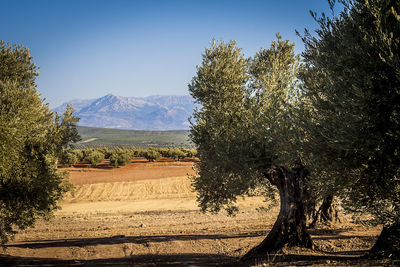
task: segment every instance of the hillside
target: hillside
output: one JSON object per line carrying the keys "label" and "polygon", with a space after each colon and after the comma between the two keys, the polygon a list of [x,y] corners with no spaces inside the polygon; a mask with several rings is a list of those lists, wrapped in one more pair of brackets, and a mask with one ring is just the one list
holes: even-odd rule
{"label": "hillside", "polygon": [[150,146],[157,147],[161,146],[166,147],[170,146],[173,147],[183,146],[187,147],[191,145],[188,139],[188,131],[186,130],[153,131],[135,130],[129,130],[113,129],[78,126],[78,130],[82,139],[78,144],[74,145],[79,148],[86,147],[92,147],[107,146],[111,147],[116,146],[125,146],[148,147]]}
{"label": "hillside", "polygon": [[190,96],[152,96],[140,98],[136,97],[124,97],[111,94],[95,99],[76,99],[65,103],[53,110],[60,114],[64,112],[67,104],[71,104],[76,110],[76,114],[80,119],[78,125],[83,126],[103,128],[128,129],[137,130],[187,130],[189,126],[188,119],[191,115],[195,106],[193,100]]}

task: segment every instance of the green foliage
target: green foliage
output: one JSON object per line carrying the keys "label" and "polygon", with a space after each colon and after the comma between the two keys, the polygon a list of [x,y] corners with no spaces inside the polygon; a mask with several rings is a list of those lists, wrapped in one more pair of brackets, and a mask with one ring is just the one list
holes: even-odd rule
{"label": "green foliage", "polygon": [[173,160],[178,160],[182,159],[186,157],[186,153],[181,150],[182,149],[176,148],[170,148],[168,152],[168,153]]}
{"label": "green foliage", "polygon": [[149,149],[144,152],[144,156],[147,160],[152,162],[153,161],[159,160],[161,158],[161,154],[155,150]]}
{"label": "green foliage", "polygon": [[136,151],[135,149],[134,156],[137,157],[145,157],[146,153],[147,150],[145,149],[137,149]]}
{"label": "green foliage", "polygon": [[62,165],[70,167],[72,164],[76,164],[79,160],[78,155],[73,151],[69,149],[67,149],[62,151],[61,156],[60,162]]}
{"label": "green foliage", "polygon": [[[86,148],[81,150],[77,149],[73,150],[69,149],[64,150],[63,154],[61,156],[61,163],[65,165],[76,164],[75,160],[71,159],[68,159],[68,157],[75,158],[79,161],[85,160],[90,163],[93,159],[93,153],[98,152],[104,155],[104,158],[110,159],[110,166],[116,167],[123,166],[130,162],[135,157],[144,157],[149,160],[152,161],[160,159],[162,157],[167,157],[171,158],[175,160],[180,160],[186,157],[194,157],[197,153],[196,149],[176,148],[158,148],[138,149],[134,147],[128,148],[124,148],[118,147],[112,150],[105,147],[95,149],[97,148]],[[92,166],[95,166],[98,162],[97,163]],[[72,162],[74,163],[67,163]]]}
{"label": "green foliage", "polygon": [[171,157],[170,152],[170,148],[158,148],[157,150],[162,156],[163,157]]}
{"label": "green foliage", "polygon": [[0,81],[13,81],[17,87],[20,86],[24,88],[36,88],[35,79],[38,75],[37,67],[34,64],[30,55],[30,51],[21,45],[11,45],[0,40]]}
{"label": "green foliage", "polygon": [[198,200],[202,209],[217,212],[223,207],[229,212],[233,212],[238,209],[234,206],[237,196],[248,194],[258,187],[266,188],[266,196],[274,196],[274,188],[266,178],[266,173],[278,165],[293,167],[297,155],[293,150],[295,128],[290,113],[294,110],[297,103],[297,81],[296,76],[299,70],[299,59],[294,53],[294,45],[282,40],[278,34],[278,40],[273,42],[268,50],[263,49],[252,58],[247,60],[233,41],[226,43],[213,41],[210,48],[204,50],[202,63],[197,69],[197,73],[188,88],[191,94],[202,107],[194,112],[195,123],[191,127],[190,138],[196,146],[200,162],[196,165],[198,176],[193,178],[195,187],[198,192]]}
{"label": "green foliage", "polygon": [[74,153],[77,158],[78,162],[83,161],[84,159],[84,157],[82,151],[78,149],[74,149],[73,151],[72,149],[72,153]]}
{"label": "green foliage", "polygon": [[[70,135],[64,132],[71,129],[75,126],[69,123],[69,127],[64,127],[64,121],[56,120],[48,106],[44,104],[36,90],[34,81],[37,74],[36,68],[33,63],[28,50],[21,46],[15,47],[0,41],[0,238],[3,245],[17,230],[32,226],[39,217],[49,217],[53,210],[57,209],[57,202],[71,186],[67,181],[67,174],[57,171],[57,158],[61,147],[73,140],[69,140]],[[72,119],[72,112],[62,117]]]}
{"label": "green foliage", "polygon": [[124,149],[118,148],[120,149],[115,149],[115,150],[111,152],[110,161],[110,165],[114,166],[115,167],[124,166],[131,161],[134,154],[132,150]]}
{"label": "green foliage", "polygon": [[83,158],[83,160],[87,160],[88,155],[92,153],[92,152],[96,150],[93,148],[86,148],[81,150]]}
{"label": "green foliage", "polygon": [[400,6],[398,1],[388,0],[379,0],[363,1],[352,1],[339,16],[334,18],[315,17],[320,26],[316,38],[307,33],[303,38],[306,50],[303,54],[305,61],[305,71],[300,74],[303,82],[304,102],[302,108],[303,128],[305,137],[302,142],[303,160],[313,172],[314,182],[318,190],[329,188],[341,194],[347,208],[353,211],[372,213],[379,222],[388,225],[399,224],[400,220],[400,103]]}
{"label": "green foliage", "polygon": [[107,159],[109,159],[111,157],[112,151],[110,151],[107,147],[103,147],[99,149],[98,149],[103,155],[104,153],[104,158]]}
{"label": "green foliage", "polygon": [[98,163],[100,163],[104,158],[104,154],[101,152],[97,150],[93,150],[85,156],[85,159],[90,163],[92,167],[96,167]]}
{"label": "green foliage", "polygon": [[191,158],[196,157],[197,154],[197,150],[192,148],[193,149],[181,148],[179,149],[184,153],[184,157],[186,157]]}
{"label": "green foliage", "polygon": [[59,134],[58,136],[60,145],[60,149],[63,148],[69,147],[71,144],[81,140],[76,126],[79,120],[80,119],[74,116],[73,117],[74,110],[75,111],[71,105],[67,105],[65,113],[62,114],[61,119],[56,113],[56,117],[55,119],[57,126]]}

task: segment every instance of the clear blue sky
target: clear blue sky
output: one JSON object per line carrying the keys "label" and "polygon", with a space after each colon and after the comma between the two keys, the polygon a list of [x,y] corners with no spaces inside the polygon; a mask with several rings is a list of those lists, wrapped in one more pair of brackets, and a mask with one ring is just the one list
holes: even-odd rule
{"label": "clear blue sky", "polygon": [[327,1],[321,0],[300,1],[296,0],[279,1],[275,0],[244,0],[240,1],[228,0],[199,1],[194,0],[178,1],[167,0],[161,1],[83,0],[0,0],[0,39],[10,43],[21,44],[30,49],[36,65],[40,67],[40,74],[37,80],[38,90],[52,108],[66,101],[77,98],[95,98],[111,93],[123,96],[141,96],[174,94],[179,95],[188,94],[187,85],[195,74],[196,66],[201,63],[201,54],[213,38],[225,40],[236,40],[247,56],[251,56],[262,47],[268,47],[278,31],[285,38],[295,42],[297,52],[301,52],[303,48],[301,41],[295,34],[296,29],[303,33],[304,27],[312,30],[318,27],[309,14],[309,10],[320,12],[329,10]]}

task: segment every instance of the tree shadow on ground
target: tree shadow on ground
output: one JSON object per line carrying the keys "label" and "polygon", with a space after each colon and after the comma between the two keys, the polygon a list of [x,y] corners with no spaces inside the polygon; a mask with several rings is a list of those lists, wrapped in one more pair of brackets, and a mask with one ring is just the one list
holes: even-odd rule
{"label": "tree shadow on ground", "polygon": [[331,229],[323,228],[314,228],[308,229],[309,233],[313,236],[317,236],[321,235],[326,236],[336,236],[344,232],[347,232],[353,230],[353,228],[351,227],[347,227],[345,228],[335,228]]}
{"label": "tree shadow on ground", "polygon": [[65,260],[46,258],[23,257],[19,257],[4,255],[0,255],[0,266],[27,266],[25,267],[34,266],[100,266],[98,267],[107,266],[155,266],[237,266],[238,262],[238,258],[215,254],[182,254],[160,255],[137,255],[120,258],[94,259],[88,260]]}
{"label": "tree shadow on ground", "polygon": [[110,237],[92,238],[59,239],[49,240],[45,240],[23,241],[6,245],[6,247],[30,248],[33,249],[51,247],[78,247],[95,245],[99,245],[120,244],[125,243],[144,244],[152,242],[188,241],[207,239],[220,239],[243,238],[256,237],[265,235],[265,231],[253,231],[255,232],[250,232],[232,235],[209,234],[203,235],[164,235],[142,236],[130,236],[118,235]]}
{"label": "tree shadow on ground", "polygon": [[108,164],[110,163],[100,163],[95,166],[92,166],[88,163],[75,163],[77,164],[72,164],[71,168],[72,167],[78,169],[111,169],[114,167]]}
{"label": "tree shadow on ground", "polygon": [[[381,266],[387,262],[376,260],[370,260],[363,257],[368,250],[327,251],[318,249],[316,250],[303,250],[294,248],[286,251],[274,254],[264,255],[262,257],[245,262],[240,262],[238,258],[225,255],[215,254],[183,254],[165,255],[153,254],[133,255],[121,258],[115,258],[84,260],[66,260],[22,257],[4,256],[0,256],[0,266],[115,266],[254,266],[261,265],[265,263],[269,266],[296,266],[317,265],[328,266],[332,265],[341,266]],[[132,243],[146,245],[152,242],[189,241],[195,240],[244,238],[265,236],[268,231],[253,231],[238,234],[228,235],[215,234],[179,235],[126,236],[121,235],[112,237],[92,238],[61,239],[47,240],[22,241],[17,243],[7,245],[6,247],[28,248],[33,249],[52,247],[82,247],[87,246]],[[313,239],[322,240],[347,239],[358,238],[362,239],[375,238],[370,236],[340,235],[342,233],[352,229],[322,229],[312,230]],[[393,266],[400,266],[400,262],[396,262]]]}
{"label": "tree shadow on ground", "polygon": [[128,163],[133,164],[146,164],[150,162],[147,160],[146,161],[140,160],[132,160],[132,161]]}
{"label": "tree shadow on ground", "polygon": [[308,230],[311,235],[313,240],[340,240],[351,239],[356,238],[365,241],[372,241],[378,237],[373,236],[357,235],[340,235],[343,233],[353,230],[353,228],[349,227],[350,228],[330,229],[310,229]]}
{"label": "tree shadow on ground", "polygon": [[265,257],[255,259],[245,262],[240,262],[239,258],[216,254],[199,254],[194,253],[190,254],[176,254],[166,255],[152,254],[136,255],[119,258],[91,259],[89,260],[65,260],[46,258],[24,257],[19,257],[4,255],[0,255],[0,266],[23,266],[27,267],[34,266],[100,266],[136,266],[140,267],[149,266],[231,266],[239,267],[243,266],[263,266],[264,263],[267,266],[360,266],[380,266],[384,265],[391,266],[399,266],[400,261],[376,260],[363,259],[357,256],[331,255],[309,255],[287,254],[271,254]]}
{"label": "tree shadow on ground", "polygon": [[368,251],[366,250],[363,251],[349,252],[345,255],[341,252],[330,253],[329,255],[313,255],[288,253],[284,254],[272,254],[247,261],[248,262],[243,263],[243,266],[251,266],[265,264],[268,266],[383,266],[381,265],[396,266],[400,263],[400,261],[380,260],[372,260],[364,257],[360,257],[360,255],[364,254]]}

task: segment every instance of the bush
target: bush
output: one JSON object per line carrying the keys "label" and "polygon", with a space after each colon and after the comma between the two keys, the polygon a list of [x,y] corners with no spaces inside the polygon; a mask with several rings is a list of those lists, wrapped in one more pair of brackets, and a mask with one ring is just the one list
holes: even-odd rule
{"label": "bush", "polygon": [[104,154],[104,158],[107,159],[109,159],[112,153],[107,147],[103,147],[103,148],[98,149],[98,151]]}
{"label": "bush", "polygon": [[152,162],[161,158],[161,154],[158,152],[154,150],[150,149],[148,149],[148,150],[144,152],[144,156],[148,161]]}
{"label": "bush", "polygon": [[92,153],[94,150],[93,148],[85,148],[81,150],[82,154],[82,160],[87,160],[88,155]]}
{"label": "bush", "polygon": [[135,157],[141,157],[141,149],[139,149],[132,147],[134,148],[130,148],[129,150],[132,156],[132,158]]}
{"label": "bush", "polygon": [[173,148],[175,149],[170,149],[170,154],[172,159],[180,161],[178,160],[185,158],[186,155],[181,149],[177,148]]}
{"label": "bush", "polygon": [[75,154],[75,155],[77,158],[78,162],[83,161],[84,157],[82,151],[78,149],[75,149],[71,151],[73,152],[71,153]]}
{"label": "bush", "polygon": [[111,151],[110,161],[110,165],[116,167],[123,166],[130,162],[132,159],[134,152],[131,151],[133,150],[121,149],[115,149],[112,153]]}
{"label": "bush", "polygon": [[188,149],[186,152],[186,157],[192,158],[197,156],[197,150],[195,149]]}
{"label": "bush", "polygon": [[63,150],[63,151],[61,155],[61,159],[60,163],[64,166],[70,167],[72,164],[76,164],[78,162],[78,158],[74,151],[70,150]]}
{"label": "bush", "polygon": [[136,150],[135,151],[135,157],[145,157],[146,152],[147,150],[142,149],[138,149]]}
{"label": "bush", "polygon": [[170,157],[169,149],[167,148],[158,148],[157,151],[158,152],[163,156],[161,157]]}
{"label": "bush", "polygon": [[104,158],[104,154],[96,150],[94,150],[88,154],[86,155],[85,158],[91,165],[93,167],[97,166],[97,164],[101,162]]}

